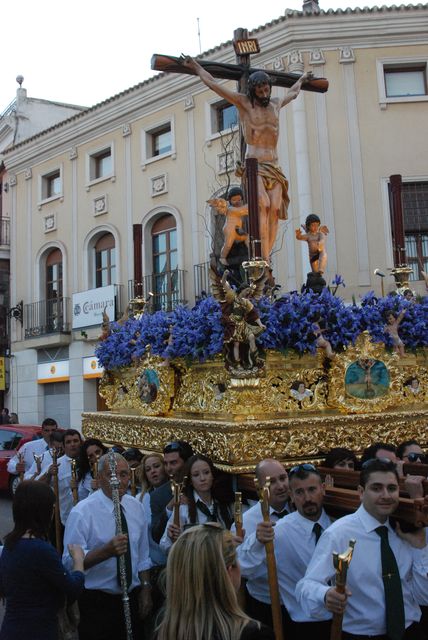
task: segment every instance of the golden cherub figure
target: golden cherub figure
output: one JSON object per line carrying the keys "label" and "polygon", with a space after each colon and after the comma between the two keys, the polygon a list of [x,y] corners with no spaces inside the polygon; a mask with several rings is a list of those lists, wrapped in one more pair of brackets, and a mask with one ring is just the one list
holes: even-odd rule
{"label": "golden cherub figure", "polygon": [[228,192],[228,200],[221,198],[207,200],[208,204],[215,208],[217,212],[225,216],[225,222],[223,227],[224,241],[220,254],[220,261],[223,265],[227,265],[227,258],[234,242],[244,242],[249,249],[249,240],[248,235],[243,228],[242,222],[242,218],[248,216],[248,206],[243,203],[243,193],[241,188],[237,187],[233,187]]}

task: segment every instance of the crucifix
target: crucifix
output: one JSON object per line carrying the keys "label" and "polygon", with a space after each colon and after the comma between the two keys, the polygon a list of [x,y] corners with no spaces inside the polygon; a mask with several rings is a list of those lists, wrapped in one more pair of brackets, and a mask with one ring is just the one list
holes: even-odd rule
{"label": "crucifix", "polygon": [[[328,88],[328,81],[323,78],[314,78],[309,72],[302,75],[255,68],[250,66],[250,55],[260,51],[256,38],[248,38],[247,30],[239,29],[234,32],[233,42],[237,58],[237,64],[228,64],[198,60],[183,56],[179,58],[155,54],[152,58],[152,70],[198,75],[202,82],[230,103],[236,106],[240,117],[241,137],[241,156],[246,160],[239,173],[246,186],[249,216],[250,240],[250,260],[262,260],[269,266],[272,251],[277,233],[279,219],[286,219],[289,201],[288,194],[288,182],[278,165],[277,146],[279,135],[279,110],[297,97],[301,89],[318,92],[325,92]],[[272,84],[290,89],[283,99],[271,98]],[[238,91],[233,91],[216,81],[216,78],[237,80],[238,84]]]}

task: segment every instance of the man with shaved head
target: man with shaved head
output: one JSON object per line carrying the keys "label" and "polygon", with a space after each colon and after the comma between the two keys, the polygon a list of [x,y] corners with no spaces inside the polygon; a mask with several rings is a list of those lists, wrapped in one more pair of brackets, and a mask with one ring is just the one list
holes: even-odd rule
{"label": "man with shaved head", "polygon": [[284,636],[289,640],[304,640],[309,637],[319,640],[330,640],[330,614],[327,610],[315,621],[310,618],[296,599],[295,594],[296,584],[304,575],[317,543],[323,531],[330,526],[330,520],[323,508],[324,486],[320,474],[313,465],[305,463],[294,466],[289,472],[289,487],[291,499],[296,509],[276,523],[271,516],[271,522],[264,522],[259,512],[256,531],[245,537],[244,542],[238,548],[238,556],[241,567],[242,575],[250,581],[263,579],[267,581],[265,542],[274,541],[274,545],[277,567],[279,589],[282,605],[286,612],[283,616],[284,626]]}
{"label": "man with shaved head", "polygon": [[[282,463],[273,459],[265,459],[258,463],[255,469],[255,474],[260,486],[264,485],[268,476],[270,479],[270,515],[272,522],[277,522],[290,512],[288,475]],[[272,618],[269,587],[266,575],[258,577],[248,579],[246,585],[247,611],[251,611],[251,616],[272,627]],[[260,504],[256,504],[243,514],[243,527],[246,537],[255,532],[257,525],[262,518]]]}

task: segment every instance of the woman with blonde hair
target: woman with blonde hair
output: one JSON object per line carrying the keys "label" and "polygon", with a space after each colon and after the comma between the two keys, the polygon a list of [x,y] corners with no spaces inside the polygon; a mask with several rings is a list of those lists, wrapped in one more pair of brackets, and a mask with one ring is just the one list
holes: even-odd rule
{"label": "woman with blonde hair", "polygon": [[241,580],[239,564],[236,557],[236,548],[232,534],[216,523],[206,523],[189,528],[180,536],[171,549],[168,559],[166,577],[166,603],[163,619],[157,630],[156,640],[274,640],[274,635],[271,629],[248,617],[238,604],[237,595]]}

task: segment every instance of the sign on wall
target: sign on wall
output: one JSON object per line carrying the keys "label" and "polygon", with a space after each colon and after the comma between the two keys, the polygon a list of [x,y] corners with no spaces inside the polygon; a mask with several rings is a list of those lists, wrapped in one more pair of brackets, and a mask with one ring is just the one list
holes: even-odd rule
{"label": "sign on wall", "polygon": [[104,370],[102,366],[100,365],[95,355],[90,357],[83,357],[83,376],[85,379],[98,378],[102,377]]}
{"label": "sign on wall", "polygon": [[115,285],[106,286],[72,294],[73,319],[72,324],[72,329],[76,329],[98,325],[102,324],[104,309],[110,321],[115,321]]}
{"label": "sign on wall", "polygon": [[56,361],[45,363],[37,364],[37,382],[40,384],[44,384],[54,382],[63,382],[69,380],[69,361]]}

